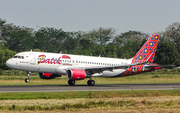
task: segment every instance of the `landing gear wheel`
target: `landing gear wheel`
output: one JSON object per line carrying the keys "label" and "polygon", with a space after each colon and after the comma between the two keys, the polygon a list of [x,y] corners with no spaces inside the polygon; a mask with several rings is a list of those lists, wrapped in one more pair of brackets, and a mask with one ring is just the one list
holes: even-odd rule
{"label": "landing gear wheel", "polygon": [[75,80],[68,80],[68,84],[71,86],[75,85]]}
{"label": "landing gear wheel", "polygon": [[94,86],[95,85],[95,81],[93,80],[88,80],[87,82],[88,86]]}
{"label": "landing gear wheel", "polygon": [[25,82],[28,83],[31,81],[29,79],[25,79]]}

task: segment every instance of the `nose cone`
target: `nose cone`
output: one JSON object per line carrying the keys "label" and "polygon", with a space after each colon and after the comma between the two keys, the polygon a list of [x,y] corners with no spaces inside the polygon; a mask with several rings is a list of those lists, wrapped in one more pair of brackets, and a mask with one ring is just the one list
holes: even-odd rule
{"label": "nose cone", "polygon": [[11,67],[12,67],[13,63],[12,59],[10,59],[6,61],[6,66]]}

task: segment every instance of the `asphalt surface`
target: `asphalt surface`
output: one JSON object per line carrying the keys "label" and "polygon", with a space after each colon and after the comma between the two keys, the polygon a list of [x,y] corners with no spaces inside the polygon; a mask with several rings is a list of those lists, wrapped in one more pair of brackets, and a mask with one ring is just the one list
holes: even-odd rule
{"label": "asphalt surface", "polygon": [[0,86],[0,92],[54,92],[71,91],[102,91],[119,90],[167,90],[180,89],[180,83],[164,83],[160,84],[160,83],[158,84],[105,84],[92,86],[82,85],[68,86],[70,85],[36,85],[12,86]]}

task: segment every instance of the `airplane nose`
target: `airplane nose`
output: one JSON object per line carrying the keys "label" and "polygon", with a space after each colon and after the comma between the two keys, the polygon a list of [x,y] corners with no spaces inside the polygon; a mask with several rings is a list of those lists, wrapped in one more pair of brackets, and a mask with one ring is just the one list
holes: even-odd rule
{"label": "airplane nose", "polygon": [[11,67],[13,63],[12,59],[10,59],[6,61],[6,65],[9,67]]}

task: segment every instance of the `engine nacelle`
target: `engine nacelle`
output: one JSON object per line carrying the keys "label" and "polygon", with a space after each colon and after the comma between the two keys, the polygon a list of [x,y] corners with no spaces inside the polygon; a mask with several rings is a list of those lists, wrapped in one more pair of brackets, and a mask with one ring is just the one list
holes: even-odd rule
{"label": "engine nacelle", "polygon": [[68,69],[70,70],[67,70],[67,75],[68,79],[73,80],[81,80],[85,79],[87,75],[86,74],[85,70],[72,69]]}
{"label": "engine nacelle", "polygon": [[61,77],[61,75],[54,74],[50,73],[39,73],[39,78],[44,79],[53,79],[57,77]]}

